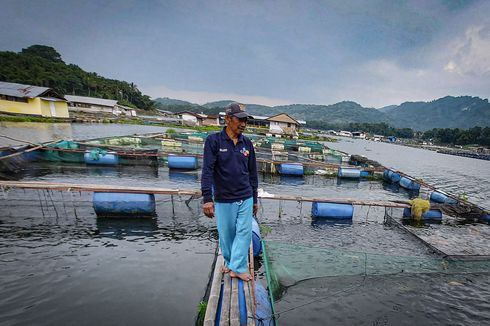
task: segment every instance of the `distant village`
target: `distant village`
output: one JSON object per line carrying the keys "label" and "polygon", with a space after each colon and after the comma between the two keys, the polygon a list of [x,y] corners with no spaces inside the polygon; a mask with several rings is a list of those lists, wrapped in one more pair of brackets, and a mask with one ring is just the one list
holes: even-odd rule
{"label": "distant village", "polygon": [[[56,118],[71,118],[86,114],[107,117],[126,117],[130,118],[138,116],[135,109],[119,104],[117,100],[71,95],[61,95],[51,88],[4,82],[0,82],[0,112],[5,113]],[[139,118],[149,122],[154,122],[178,124],[184,126],[224,126],[224,112],[214,115],[184,111],[180,112],[158,111],[158,115],[139,115]],[[269,116],[250,115],[248,126],[266,130],[269,135],[276,136],[297,137],[300,127],[306,125],[305,121],[295,119],[285,113]]]}
{"label": "distant village", "polygon": [[[186,126],[223,126],[225,113],[221,112],[217,115],[211,115],[187,111],[174,112],[159,110],[157,115],[138,115],[135,109],[119,104],[117,100],[105,99],[91,97],[59,94],[51,88],[4,82],[0,82],[0,112],[21,115],[27,115],[57,118],[74,118],[86,115],[101,117],[120,117],[133,118],[138,117],[150,123],[165,123]],[[306,127],[306,121],[295,119],[284,112],[273,116],[249,115],[248,127],[256,128],[269,136],[297,138],[299,130]],[[365,139],[369,137],[363,132],[337,131],[331,130],[317,134],[303,130],[302,135],[307,137],[312,136],[318,137],[339,136]],[[386,137],[382,135],[372,135],[368,138],[375,141],[396,141],[396,136]]]}
{"label": "distant village", "polygon": [[[192,127],[223,126],[225,113],[220,111],[218,115],[212,115],[187,111],[175,112],[160,110],[154,115],[137,114],[137,110],[120,104],[117,100],[71,95],[61,95],[51,88],[0,81],[0,114],[6,115],[29,116],[64,119],[68,121],[95,122],[133,119],[137,119],[147,124],[168,124]],[[410,146],[420,147],[448,154],[479,158],[490,159],[490,149],[479,147],[463,150],[460,145],[453,149],[442,146],[434,146],[431,141],[414,142],[406,139],[398,139],[394,136],[389,136],[370,134],[360,131],[337,131],[333,130],[323,131],[308,129],[305,121],[296,119],[285,113],[280,113],[272,116],[249,115],[248,125],[255,133],[273,137],[299,138],[301,129],[301,137],[327,140],[334,136],[347,137],[386,142],[395,142]]]}

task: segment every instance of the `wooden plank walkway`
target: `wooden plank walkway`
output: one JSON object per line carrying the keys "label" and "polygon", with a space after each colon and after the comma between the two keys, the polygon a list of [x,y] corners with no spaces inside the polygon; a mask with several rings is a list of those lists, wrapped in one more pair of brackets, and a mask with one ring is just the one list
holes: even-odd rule
{"label": "wooden plank walkway", "polygon": [[[222,297],[221,311],[219,318],[219,325],[228,326],[240,326],[239,286],[239,280],[236,278],[231,278],[229,273],[224,274],[222,271],[224,264],[224,258],[219,251],[212,277],[211,288],[204,320],[204,326],[215,326],[220,298]],[[255,325],[255,318],[254,320],[255,310],[254,280],[247,282],[243,282],[243,288],[245,295],[245,300],[247,311],[247,326]],[[252,276],[254,275],[253,258],[252,248],[250,248],[249,257],[249,271]]]}

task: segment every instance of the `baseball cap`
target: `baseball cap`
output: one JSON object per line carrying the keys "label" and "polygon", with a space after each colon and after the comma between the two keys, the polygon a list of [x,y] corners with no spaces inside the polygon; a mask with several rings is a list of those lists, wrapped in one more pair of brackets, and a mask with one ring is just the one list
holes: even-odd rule
{"label": "baseball cap", "polygon": [[248,118],[249,115],[243,110],[242,109],[238,103],[232,103],[225,107],[225,111],[226,115],[230,116],[234,116],[238,118]]}

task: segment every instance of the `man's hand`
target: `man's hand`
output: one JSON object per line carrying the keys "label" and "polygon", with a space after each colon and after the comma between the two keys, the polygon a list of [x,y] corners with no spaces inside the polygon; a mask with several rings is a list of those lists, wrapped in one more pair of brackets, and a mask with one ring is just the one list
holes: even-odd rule
{"label": "man's hand", "polygon": [[253,203],[253,216],[256,216],[258,211],[259,206],[258,205],[256,202],[254,205]]}
{"label": "man's hand", "polygon": [[213,218],[215,214],[214,207],[214,203],[212,202],[207,202],[202,205],[203,212],[205,215],[206,216],[210,218]]}

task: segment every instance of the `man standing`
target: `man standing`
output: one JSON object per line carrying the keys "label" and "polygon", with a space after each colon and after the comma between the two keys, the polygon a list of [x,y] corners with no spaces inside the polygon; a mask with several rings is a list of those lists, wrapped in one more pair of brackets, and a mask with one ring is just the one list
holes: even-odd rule
{"label": "man standing", "polygon": [[257,198],[258,179],[255,152],[252,142],[243,135],[247,122],[248,115],[239,103],[232,103],[226,107],[226,113],[225,118],[226,126],[221,132],[209,135],[205,142],[202,172],[201,187],[203,198],[203,212],[207,217],[213,218],[216,214],[220,248],[225,262],[224,273],[230,272],[230,277],[237,277],[247,282],[253,278],[248,271],[248,255],[252,232],[252,216],[256,214],[258,209]]}

